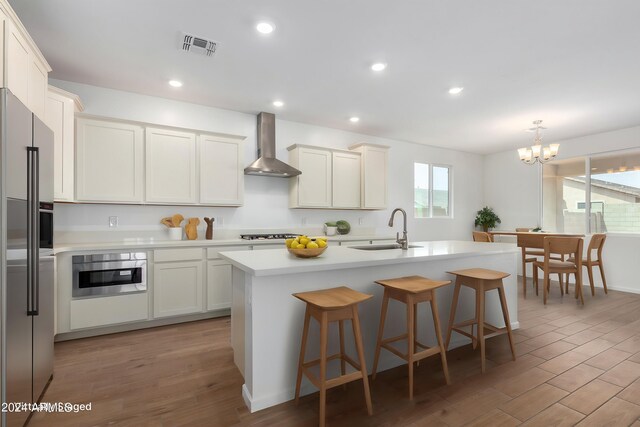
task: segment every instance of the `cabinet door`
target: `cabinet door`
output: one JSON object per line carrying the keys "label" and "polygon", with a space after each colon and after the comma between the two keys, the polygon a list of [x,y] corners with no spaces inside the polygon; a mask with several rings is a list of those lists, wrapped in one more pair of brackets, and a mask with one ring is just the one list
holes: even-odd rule
{"label": "cabinet door", "polygon": [[242,143],[238,141],[230,141],[206,135],[199,135],[200,176],[200,204],[242,206],[244,184]]}
{"label": "cabinet door", "polygon": [[78,201],[113,202],[142,202],[143,158],[143,132],[141,127],[130,124],[87,119],[77,119],[76,188]]}
{"label": "cabinet door", "polygon": [[211,310],[222,309],[231,307],[232,288],[232,266],[224,261],[209,261],[207,271],[207,310]]}
{"label": "cabinet door", "polygon": [[54,200],[59,201],[74,201],[74,131],[73,127],[74,121],[74,104],[72,100],[53,92],[49,92],[46,106],[45,123],[54,131]]}
{"label": "cabinet door", "polygon": [[154,267],[153,288],[154,310],[154,317],[158,318],[202,312],[203,308],[202,300],[203,290],[202,261],[188,262],[156,263]]}
{"label": "cabinet door", "polygon": [[182,132],[148,127],[146,133],[146,201],[160,203],[173,203],[192,204],[197,202],[196,181],[196,146],[195,133]]}
{"label": "cabinet door", "polygon": [[30,76],[30,50],[26,41],[14,25],[8,20],[6,20],[6,48],[7,50],[5,58],[7,76],[7,86],[16,97],[25,105],[29,106],[29,93],[28,88]]}
{"label": "cabinet door", "polygon": [[335,208],[359,208],[361,200],[360,192],[361,190],[361,155],[354,153],[333,152],[333,162],[332,166],[333,170],[332,179],[332,206]]}
{"label": "cabinet door", "polygon": [[45,107],[47,98],[48,86],[48,73],[45,68],[36,57],[35,55],[30,55],[28,91],[28,106],[36,116],[42,120],[45,120]]}
{"label": "cabinet door", "polygon": [[[4,12],[0,8],[0,57],[2,57],[5,64],[8,59],[4,52],[6,47],[5,42],[5,30],[8,24],[6,21],[6,16]],[[5,67],[0,65],[0,87],[7,87],[5,79]]]}
{"label": "cabinet door", "polygon": [[387,177],[388,173],[387,164],[387,148],[365,147],[363,154],[363,171],[362,175],[363,183],[363,191],[361,204],[362,208],[369,209],[382,209],[387,207]]}
{"label": "cabinet door", "polygon": [[302,174],[292,179],[297,186],[297,203],[296,207],[331,207],[332,201],[332,155],[331,151],[305,147],[299,147],[297,150],[297,168],[302,171]]}

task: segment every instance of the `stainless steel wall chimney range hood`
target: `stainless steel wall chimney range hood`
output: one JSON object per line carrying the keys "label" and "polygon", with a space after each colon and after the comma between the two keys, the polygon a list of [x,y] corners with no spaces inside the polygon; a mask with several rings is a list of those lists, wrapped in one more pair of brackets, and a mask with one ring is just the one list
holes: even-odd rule
{"label": "stainless steel wall chimney range hood", "polygon": [[244,169],[245,175],[252,175],[267,176],[289,178],[295,176],[300,175],[301,171],[275,158],[275,115],[270,113],[262,112],[257,115],[257,149],[258,159]]}

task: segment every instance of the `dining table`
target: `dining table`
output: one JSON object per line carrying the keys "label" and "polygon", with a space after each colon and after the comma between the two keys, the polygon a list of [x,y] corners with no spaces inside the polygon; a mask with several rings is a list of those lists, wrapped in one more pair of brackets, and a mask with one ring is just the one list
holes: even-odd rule
{"label": "dining table", "polygon": [[549,232],[540,231],[536,232],[530,231],[507,231],[496,230],[492,231],[487,231],[492,238],[495,236],[516,236],[517,242],[517,246],[521,248],[522,260],[523,293],[526,298],[526,263],[535,261],[537,257],[544,257],[544,237],[577,237],[584,238],[584,234]]}

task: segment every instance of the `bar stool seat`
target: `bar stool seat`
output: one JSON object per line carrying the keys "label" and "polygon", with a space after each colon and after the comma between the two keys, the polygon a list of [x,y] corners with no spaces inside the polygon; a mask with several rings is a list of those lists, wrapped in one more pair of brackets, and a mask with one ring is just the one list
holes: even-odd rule
{"label": "bar stool seat", "polygon": [[[451,336],[453,331],[471,338],[474,350],[480,343],[481,357],[481,367],[483,374],[485,371],[485,340],[499,335],[507,334],[509,341],[513,360],[516,361],[516,356],[508,310],[503,284],[503,279],[511,274],[498,271],[480,268],[467,269],[448,272],[456,276],[456,279],[445,349],[449,347]],[[474,289],[476,294],[476,309],[475,318],[458,323],[454,323],[460,290],[463,285]],[[498,291],[505,327],[500,328],[485,322],[485,293],[494,289]],[[471,332],[461,329],[471,325]],[[476,335],[472,334],[474,324],[477,331]]]}
{"label": "bar stool seat", "polygon": [[[372,375],[372,380],[375,380],[380,351],[383,348],[387,350],[408,362],[409,376],[409,399],[413,399],[413,363],[425,358],[437,354],[441,354],[441,361],[446,383],[450,383],[444,344],[442,339],[439,318],[435,296],[435,289],[450,284],[452,281],[435,281],[419,276],[410,276],[398,278],[375,281],[384,287],[384,292],[381,315],[375,353]],[[407,332],[398,336],[383,339],[385,322],[389,299],[393,299],[405,303],[407,308]],[[430,347],[417,341],[417,304],[423,302],[430,302],[438,346]],[[391,343],[407,339],[407,353],[403,353],[391,345]],[[415,351],[418,347],[421,351]]]}
{"label": "bar stool seat", "polygon": [[[357,305],[373,296],[362,293],[345,286],[333,288],[292,294],[306,304],[303,332],[298,367],[295,394],[295,403],[299,402],[300,387],[303,373],[319,390],[320,397],[319,426],[325,426],[326,400],[326,390],[359,379],[363,380],[365,398],[368,414],[372,416],[372,407],[367,372],[364,355]],[[320,359],[305,362],[306,347],[311,317],[315,318],[320,325]],[[351,320],[359,363],[355,361],[345,353],[344,344],[344,320]],[[339,322],[340,353],[327,357],[328,329],[328,322]],[[335,378],[326,379],[327,361],[340,359],[341,365],[341,375]],[[346,363],[352,366],[357,371],[346,374]],[[321,366],[318,377],[310,368],[317,365]]]}

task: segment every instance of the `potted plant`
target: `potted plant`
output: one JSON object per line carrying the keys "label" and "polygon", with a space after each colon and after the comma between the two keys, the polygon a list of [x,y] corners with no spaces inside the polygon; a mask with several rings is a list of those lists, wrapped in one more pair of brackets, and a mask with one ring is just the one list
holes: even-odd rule
{"label": "potted plant", "polygon": [[478,211],[475,220],[475,226],[481,226],[486,233],[490,228],[495,228],[496,224],[502,223],[500,219],[491,207],[486,206]]}

